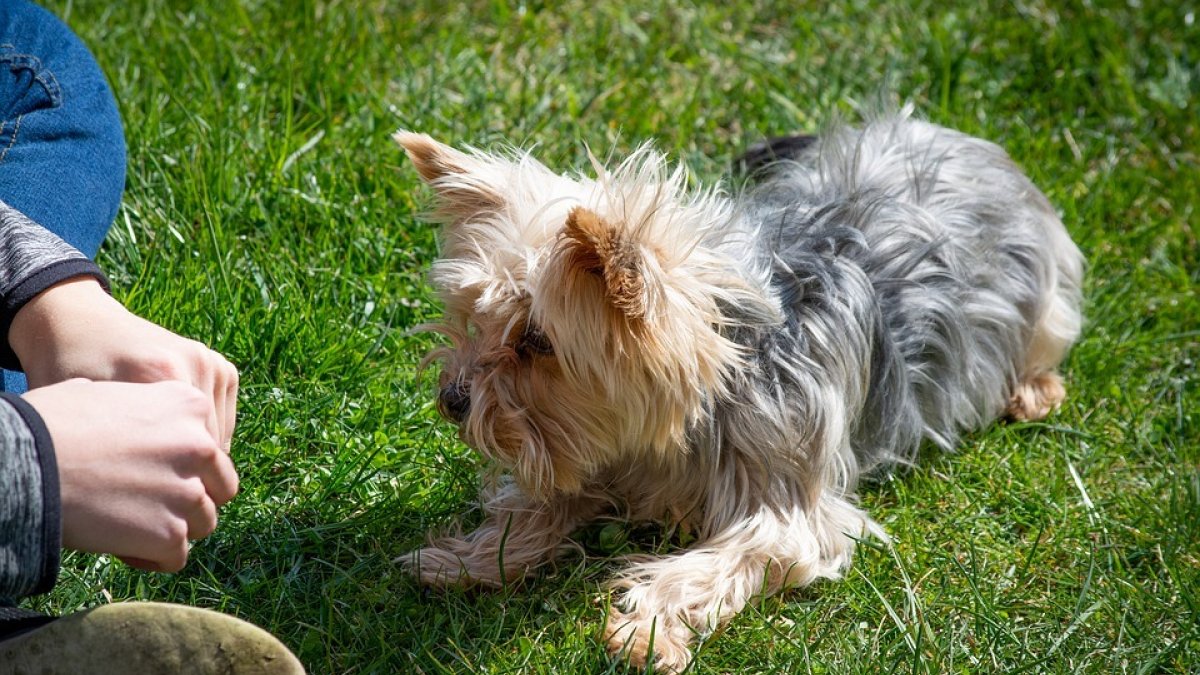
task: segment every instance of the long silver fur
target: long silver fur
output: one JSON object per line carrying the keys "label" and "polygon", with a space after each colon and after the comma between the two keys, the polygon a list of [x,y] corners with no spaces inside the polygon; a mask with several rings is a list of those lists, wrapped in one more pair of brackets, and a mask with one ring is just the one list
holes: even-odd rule
{"label": "long silver fur", "polygon": [[[752,262],[786,317],[782,324],[756,328],[750,323],[735,329],[735,340],[752,348],[758,367],[745,371],[750,378],[726,415],[756,418],[809,401],[824,400],[819,389],[832,386],[843,392],[855,423],[849,439],[859,468],[912,459],[922,438],[952,449],[961,431],[978,428],[1005,413],[1018,382],[1028,369],[1046,369],[1047,363],[1029,363],[1030,343],[1038,323],[1066,347],[1077,337],[1080,321],[1082,258],[1047,200],[997,145],[941,127],[900,116],[875,120],[860,131],[843,126],[820,140],[820,149],[796,161],[785,160],[771,168],[767,180],[741,198],[743,219],[757,230],[737,244],[747,250],[733,255]],[[725,422],[717,426],[760,429],[764,426]],[[762,445],[769,439],[756,437],[743,444]],[[767,426],[786,427],[789,423],[773,419]]]}
{"label": "long silver fur", "polygon": [[670,672],[687,667],[691,642],[728,621],[754,596],[841,575],[860,536],[887,536],[855,503],[859,475],[879,465],[913,461],[923,440],[950,449],[961,434],[1006,414],[1023,419],[1041,418],[1061,402],[1064,394],[1057,368],[1080,331],[1082,256],[1046,199],[997,145],[899,114],[832,130],[815,143],[793,143],[791,157],[764,167],[758,185],[735,196],[686,190],[686,176],[646,148],[611,172],[596,163],[596,178],[558,176],[528,157],[460,153],[415,133],[396,136],[440,198],[436,217],[444,222],[443,255],[432,275],[446,305],[446,320],[436,327],[452,344],[431,355],[443,362],[441,405],[473,446],[508,474],[484,485],[484,523],[474,532],[440,538],[405,559],[428,584],[495,585],[524,576],[559,553],[574,527],[615,509],[630,519],[667,519],[693,529],[697,543],[673,555],[635,557],[612,584],[621,591],[604,635],[611,653]]}

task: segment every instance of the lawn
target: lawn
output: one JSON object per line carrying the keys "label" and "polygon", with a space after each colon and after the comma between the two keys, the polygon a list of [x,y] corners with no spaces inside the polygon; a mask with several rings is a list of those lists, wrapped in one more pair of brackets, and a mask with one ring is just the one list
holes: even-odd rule
{"label": "lawn", "polygon": [[893,546],[863,547],[847,578],[756,603],[700,651],[694,673],[1200,673],[1200,256],[1196,232],[1200,206],[1200,5],[1193,0],[786,2],[620,2],[267,1],[48,1],[90,45],[110,79],[124,116],[130,169],[124,206],[100,258],[120,298],[138,313],[224,352],[243,372],[239,420],[233,451],[243,484],[216,534],[194,546],[189,567],[175,576],[139,573],[108,557],[69,555],[56,591],[31,605],[56,613],[127,598],[174,601],[222,610],[265,626],[292,647],[314,675],[474,673],[619,673],[595,639],[610,597],[604,584],[622,551],[667,546],[652,528],[582,533],[588,554],[570,557],[518,588],[478,594],[424,591],[392,561],[459,516],[470,524],[479,464],[432,408],[432,374],[417,369],[433,338],[408,331],[439,313],[423,275],[435,254],[435,231],[418,217],[428,195],[388,135],[401,126],[459,145],[532,147],[555,169],[587,171],[586,147],[618,156],[648,139],[688,166],[699,184],[722,180],[736,154],[763,135],[818,130],[832,120],[911,100],[919,116],[1000,142],[1047,193],[1088,258],[1086,332],[1065,367],[1070,399],[1043,424],[998,424],[968,437],[957,453],[924,452],[919,466],[864,488],[863,503],[894,536]]}

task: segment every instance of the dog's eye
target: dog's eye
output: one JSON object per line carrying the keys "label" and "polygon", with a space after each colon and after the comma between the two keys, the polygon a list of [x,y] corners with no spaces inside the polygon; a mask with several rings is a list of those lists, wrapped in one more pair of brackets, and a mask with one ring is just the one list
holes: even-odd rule
{"label": "dog's eye", "polygon": [[518,346],[518,350],[525,353],[544,355],[550,355],[554,353],[554,347],[544,332],[533,327],[528,327],[520,339]]}

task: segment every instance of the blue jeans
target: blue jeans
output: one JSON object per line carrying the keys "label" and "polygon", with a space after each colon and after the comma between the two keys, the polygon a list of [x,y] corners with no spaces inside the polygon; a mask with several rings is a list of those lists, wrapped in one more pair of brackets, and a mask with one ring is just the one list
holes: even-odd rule
{"label": "blue jeans", "polygon": [[[91,53],[66,25],[48,11],[23,0],[0,0],[0,199],[94,259],[116,215],[125,186],[126,149],[118,110],[111,90]],[[3,390],[20,393],[26,390],[24,374],[3,370]]]}

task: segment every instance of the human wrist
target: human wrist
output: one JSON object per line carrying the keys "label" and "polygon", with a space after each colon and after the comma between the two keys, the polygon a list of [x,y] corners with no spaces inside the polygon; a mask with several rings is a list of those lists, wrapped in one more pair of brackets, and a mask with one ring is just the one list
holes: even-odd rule
{"label": "human wrist", "polygon": [[67,331],[89,330],[83,317],[94,314],[98,309],[110,308],[125,310],[108,293],[98,280],[89,276],[79,276],[62,281],[47,288],[24,304],[13,318],[8,335],[9,345],[27,373],[42,360],[51,356],[59,348]]}

